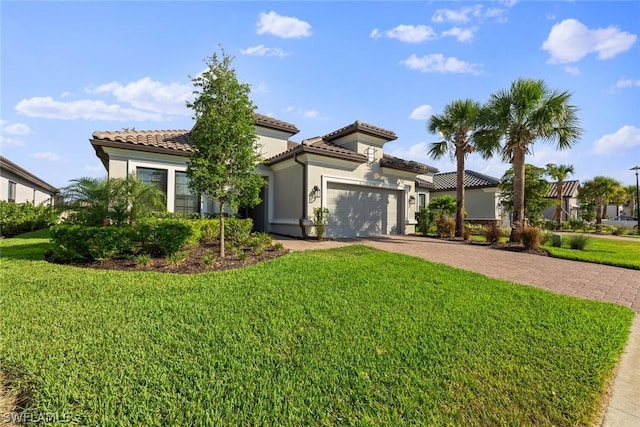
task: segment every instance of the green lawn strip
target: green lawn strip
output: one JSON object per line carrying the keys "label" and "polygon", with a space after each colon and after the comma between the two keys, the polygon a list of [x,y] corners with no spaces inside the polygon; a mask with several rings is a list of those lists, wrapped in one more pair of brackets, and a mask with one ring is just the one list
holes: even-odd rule
{"label": "green lawn strip", "polygon": [[589,425],[596,416],[600,399],[627,338],[633,311],[616,305],[566,297],[405,256],[358,246],[322,251],[299,252],[241,270],[194,275],[100,271],[48,264],[42,260],[42,238],[2,240],[0,263],[0,368],[30,393],[28,411],[69,414],[81,425],[353,424],[386,425],[409,424],[456,425]]}
{"label": "green lawn strip", "polygon": [[585,249],[581,250],[570,249],[569,244],[571,237],[570,235],[562,235],[562,247],[553,247],[550,243],[543,246],[551,256],[558,258],[583,261],[634,269],[640,269],[640,244],[635,241],[630,241],[618,239],[613,239],[599,238],[595,236],[588,237],[589,241]]}

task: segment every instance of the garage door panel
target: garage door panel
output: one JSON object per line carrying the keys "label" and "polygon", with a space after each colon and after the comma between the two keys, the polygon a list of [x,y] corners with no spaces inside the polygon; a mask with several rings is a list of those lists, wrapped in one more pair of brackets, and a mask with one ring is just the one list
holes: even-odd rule
{"label": "garage door panel", "polygon": [[399,191],[359,186],[330,183],[327,188],[327,206],[329,210],[329,215],[327,229],[327,236],[334,237],[369,236],[387,234],[397,233],[399,221],[398,216]]}

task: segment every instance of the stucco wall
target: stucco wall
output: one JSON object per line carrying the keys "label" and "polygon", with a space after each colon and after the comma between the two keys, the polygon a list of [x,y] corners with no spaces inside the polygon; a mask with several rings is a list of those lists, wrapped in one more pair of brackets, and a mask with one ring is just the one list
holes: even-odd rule
{"label": "stucco wall", "polygon": [[289,134],[279,131],[257,127],[258,140],[257,143],[259,146],[259,153],[264,160],[272,157],[287,150],[287,142]]}
{"label": "stucco wall", "polygon": [[7,201],[8,199],[8,193],[9,181],[14,182],[16,186],[15,203],[24,203],[28,202],[36,205],[45,204],[50,205],[52,194],[15,175],[4,169],[2,169],[2,173],[0,177],[0,200]]}
{"label": "stucco wall", "polygon": [[[465,201],[464,208],[467,213],[466,219],[473,220],[500,219],[500,210],[498,197],[495,189],[489,188],[484,189],[465,189]],[[432,191],[430,194],[430,200],[447,195],[456,199],[456,192],[455,191]]]}

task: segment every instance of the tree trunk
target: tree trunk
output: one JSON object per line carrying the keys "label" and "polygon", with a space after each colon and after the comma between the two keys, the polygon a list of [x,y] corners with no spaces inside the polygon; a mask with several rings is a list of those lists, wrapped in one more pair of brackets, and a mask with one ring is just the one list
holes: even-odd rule
{"label": "tree trunk", "polygon": [[224,202],[220,201],[220,214],[219,212],[220,219],[220,250],[219,248],[220,253],[220,257],[225,257],[225,237],[224,216]]}
{"label": "tree trunk", "polygon": [[525,147],[518,146],[513,149],[514,151],[512,163],[514,172],[513,208],[513,220],[510,238],[510,242],[519,242],[519,231],[524,227],[525,214],[525,154],[526,152]]}
{"label": "tree trunk", "polygon": [[557,191],[557,204],[558,202],[556,209],[555,220],[557,223],[559,227],[557,228],[561,229],[562,217],[562,200],[563,196],[562,192],[563,188],[563,181],[559,181],[557,184],[556,193]]}
{"label": "tree trunk", "polygon": [[457,170],[456,204],[456,222],[455,237],[462,237],[464,234],[464,199],[465,195],[464,180],[465,175],[464,164],[464,158],[465,154],[463,148],[456,148]]}

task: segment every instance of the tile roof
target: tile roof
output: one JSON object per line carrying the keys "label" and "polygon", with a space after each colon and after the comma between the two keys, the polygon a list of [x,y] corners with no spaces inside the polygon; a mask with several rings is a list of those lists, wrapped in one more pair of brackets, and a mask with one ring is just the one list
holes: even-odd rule
{"label": "tile roof", "polygon": [[292,134],[296,134],[300,131],[296,126],[290,123],[279,120],[262,114],[254,113],[256,120],[257,125],[264,127],[280,130],[288,132]]}
{"label": "tile roof", "polygon": [[51,193],[59,192],[57,188],[39,178],[30,172],[2,156],[0,156],[0,169],[4,169],[16,175],[25,180],[46,190]]}
{"label": "tile roof", "polygon": [[189,140],[189,130],[149,130],[145,131],[127,130],[120,131],[98,131],[91,134],[94,141],[107,141],[111,142],[132,144],[137,146],[171,150],[185,153],[189,153],[193,152],[193,147]]}
{"label": "tile roof", "polygon": [[[473,171],[465,170],[465,180],[464,178],[465,188],[476,188],[495,187],[499,184],[500,180],[496,178]],[[457,174],[456,172],[448,172],[444,173],[435,174],[433,178],[433,182],[436,191],[455,190],[457,186],[456,180]]]}
{"label": "tile roof", "polygon": [[416,177],[415,182],[416,188],[422,188],[430,190],[435,190],[435,187],[433,183]]}
{"label": "tile roof", "polygon": [[386,154],[385,153],[380,161],[381,166],[394,169],[403,170],[418,173],[435,173],[439,171],[435,168],[415,161],[410,161],[402,159]]}
{"label": "tile roof", "polygon": [[[579,180],[568,180],[564,181],[562,193],[563,193],[563,197],[577,197],[578,191],[580,187],[580,183]],[[557,196],[556,187],[555,182],[551,182],[550,185],[549,190],[545,196],[547,198],[556,198]]]}
{"label": "tile roof", "polygon": [[381,138],[390,141],[397,139],[397,135],[392,131],[377,127],[360,121],[356,121],[351,124],[325,135],[323,138],[328,141],[334,140],[343,136],[358,132],[360,132]]}
{"label": "tile roof", "polygon": [[363,163],[367,161],[367,157],[364,155],[337,145],[331,142],[325,140],[321,137],[315,137],[303,141],[302,143],[293,145],[293,144],[287,146],[291,147],[286,151],[276,155],[266,160],[265,164],[270,165],[292,157],[297,153],[307,153],[323,155],[331,157],[345,159]]}

